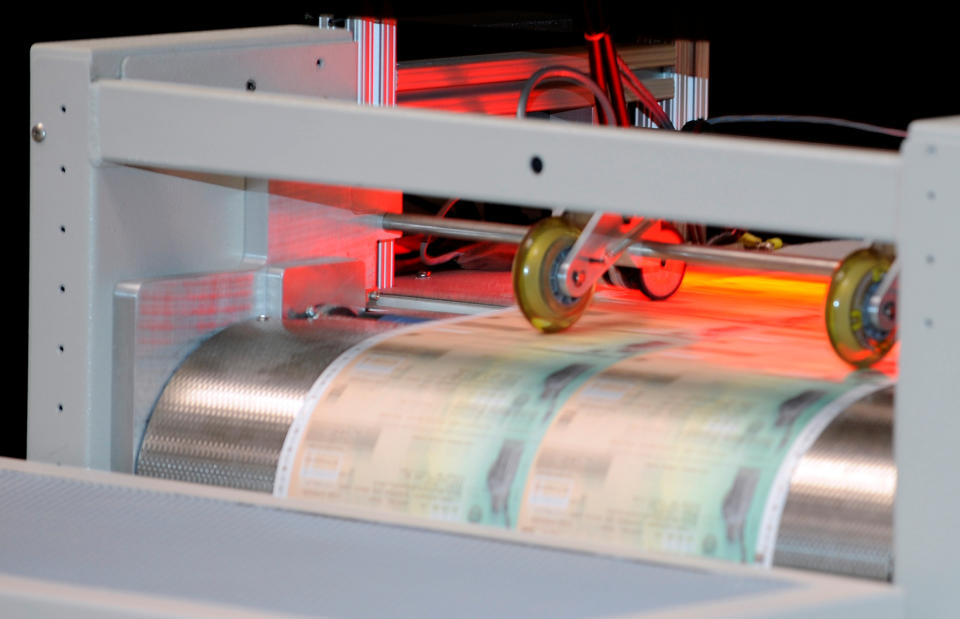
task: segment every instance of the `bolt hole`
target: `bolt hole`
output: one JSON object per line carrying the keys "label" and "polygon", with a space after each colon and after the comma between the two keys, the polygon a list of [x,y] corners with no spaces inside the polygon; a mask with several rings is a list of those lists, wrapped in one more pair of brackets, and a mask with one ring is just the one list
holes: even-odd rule
{"label": "bolt hole", "polygon": [[66,173],[66,168],[65,166],[61,166],[60,169],[61,173]]}
{"label": "bolt hole", "polygon": [[58,411],[62,413],[64,409],[64,405],[62,403],[58,403],[57,407]]}
{"label": "bolt hole", "polygon": [[64,353],[64,347],[61,343],[61,345],[58,345],[58,349],[61,354]]}
{"label": "bolt hole", "polygon": [[66,227],[63,225],[62,224],[59,228],[61,233],[64,234],[66,233]]}
{"label": "bolt hole", "polygon": [[539,174],[542,172],[544,165],[542,159],[536,155],[531,158],[530,162],[530,166],[532,170],[535,174]]}
{"label": "bolt hole", "polygon": [[62,105],[61,104],[60,109],[62,113],[66,113],[67,109],[68,108],[64,105]]}
{"label": "bolt hole", "polygon": [[316,63],[316,65],[318,69],[323,67],[324,65],[324,60],[321,58],[317,58]]}
{"label": "bolt hole", "polygon": [[61,284],[59,287],[59,291],[64,294],[66,290],[65,285]]}
{"label": "bolt hole", "polygon": [[246,85],[246,89],[249,91],[255,91],[257,87],[255,80],[251,78],[247,80]]}

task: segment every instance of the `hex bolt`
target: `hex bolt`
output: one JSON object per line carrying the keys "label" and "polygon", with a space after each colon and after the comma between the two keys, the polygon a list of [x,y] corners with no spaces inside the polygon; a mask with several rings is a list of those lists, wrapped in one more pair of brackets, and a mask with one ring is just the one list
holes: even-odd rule
{"label": "hex bolt", "polygon": [[37,123],[32,127],[31,131],[31,135],[34,141],[38,143],[43,142],[45,139],[47,134],[44,125],[41,123]]}

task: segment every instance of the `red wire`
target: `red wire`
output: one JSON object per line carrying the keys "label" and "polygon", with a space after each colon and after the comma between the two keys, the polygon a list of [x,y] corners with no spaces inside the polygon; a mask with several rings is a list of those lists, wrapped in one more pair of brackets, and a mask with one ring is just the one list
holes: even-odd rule
{"label": "red wire", "polygon": [[601,39],[602,51],[602,61],[607,79],[607,93],[613,105],[616,116],[616,124],[620,126],[630,126],[619,66],[620,58],[615,49],[609,33],[604,33]]}
{"label": "red wire", "polygon": [[651,120],[661,128],[668,127],[672,128],[673,125],[669,118],[653,95],[634,74],[622,58],[618,53],[617,58],[618,67],[622,74],[633,88],[637,96],[640,103]]}
{"label": "red wire", "polygon": [[[601,41],[604,33],[589,33],[584,35],[587,41],[588,53],[588,60],[590,71],[590,77],[596,82],[600,89],[609,95],[609,91],[606,87],[606,82],[603,64]],[[607,118],[598,102],[594,104],[597,112],[597,119],[599,124],[612,125],[616,124],[616,118]]]}

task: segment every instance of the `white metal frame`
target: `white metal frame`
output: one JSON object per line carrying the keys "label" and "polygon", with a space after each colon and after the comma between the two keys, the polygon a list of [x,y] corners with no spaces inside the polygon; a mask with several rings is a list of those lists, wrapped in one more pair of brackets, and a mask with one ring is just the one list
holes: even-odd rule
{"label": "white metal frame", "polygon": [[[736,617],[794,618],[816,616],[831,619],[888,619],[902,616],[902,596],[897,588],[874,582],[786,569],[765,570],[718,560],[645,553],[619,544],[598,544],[562,537],[554,537],[460,523],[437,521],[429,528],[436,532],[478,538],[500,543],[513,543],[650,562],[668,571],[687,570],[724,576],[789,582],[792,586],[781,590],[762,593],[735,594],[721,601],[699,602],[638,615],[650,619],[716,617]],[[132,614],[147,616],[263,616],[259,611],[223,605],[72,585],[64,582],[14,576],[0,572],[0,608],[19,616],[128,616]],[[419,518],[355,507],[328,505],[310,499],[280,498],[261,493],[98,471],[89,471],[0,458],[0,471],[5,469],[78,482],[223,501],[241,505],[321,515],[340,519],[369,521],[419,529],[423,525]],[[425,614],[429,614],[431,600],[423,600]]]}
{"label": "white metal frame", "polygon": [[[895,237],[899,158],[886,152],[661,132],[631,131],[566,123],[550,123],[399,108],[385,110],[295,96],[247,95],[220,89],[129,80],[99,80],[92,87],[98,133],[91,154],[95,161],[184,169],[199,172],[278,178],[379,188],[553,208],[631,213],[677,220],[743,225],[833,236],[851,236],[890,240]],[[377,139],[383,147],[373,154],[362,145]],[[534,173],[530,163],[535,155],[543,164],[542,173]]]}
{"label": "white metal frame", "polygon": [[[951,530],[960,518],[955,439],[960,433],[960,325],[950,314],[959,299],[951,280],[960,269],[960,250],[952,237],[960,225],[960,117],[915,122],[900,153],[639,131],[396,109],[376,109],[294,94],[249,93],[208,86],[130,79],[97,68],[139,40],[41,46],[33,50],[32,123],[44,124],[48,136],[31,150],[31,237],[29,458],[106,469],[109,456],[109,414],[110,322],[109,295],[122,271],[174,271],[182,266],[174,260],[125,270],[114,262],[143,258],[116,241],[125,233],[122,213],[97,211],[97,196],[121,183],[141,183],[146,205],[129,205],[136,216],[164,218],[162,199],[148,196],[154,174],[124,166],[145,166],[232,177],[293,179],[589,211],[594,210],[896,242],[902,267],[899,320],[902,345],[896,407],[895,449],[900,478],[896,508],[896,578],[909,616],[945,616],[960,606],[952,565],[960,553],[960,540]],[[207,240],[233,249],[210,254],[184,229],[194,269],[219,268],[242,260],[244,194],[211,185],[203,189],[217,205],[209,224],[237,232]],[[68,401],[82,412],[73,416],[59,414],[56,403]],[[253,31],[233,38],[269,40],[275,34]],[[182,39],[152,39],[153,46],[176,46]],[[532,156],[544,162],[541,174],[531,170]],[[76,295],[66,311],[62,294]],[[360,144],[381,144],[374,153]]]}

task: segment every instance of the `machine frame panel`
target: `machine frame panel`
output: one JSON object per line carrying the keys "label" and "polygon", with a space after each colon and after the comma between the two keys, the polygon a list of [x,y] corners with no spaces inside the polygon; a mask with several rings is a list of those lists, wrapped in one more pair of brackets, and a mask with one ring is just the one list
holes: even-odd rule
{"label": "machine frame panel", "polygon": [[[586,211],[605,211],[895,243],[902,266],[899,321],[902,344],[896,403],[895,451],[900,476],[896,507],[896,587],[862,603],[852,596],[832,613],[868,612],[902,593],[906,615],[944,615],[960,605],[952,567],[960,551],[960,539],[949,533],[960,516],[960,499],[954,472],[960,391],[960,326],[948,313],[959,301],[952,279],[960,268],[960,250],[952,237],[960,225],[960,117],[914,122],[899,155],[859,149],[606,128],[403,109],[378,109],[291,92],[247,91],[214,86],[200,77],[191,84],[129,78],[123,71],[124,57],[192,48],[301,48],[309,59],[325,46],[354,45],[342,31],[294,27],[37,45],[31,54],[31,217],[28,458],[102,470],[110,467],[113,289],[121,280],[246,268],[263,252],[251,239],[261,197],[244,189],[271,178],[326,183]],[[773,616],[790,616],[791,610],[761,605]],[[152,486],[163,482],[124,479],[123,483]],[[270,502],[274,499],[235,495],[237,500]],[[539,174],[529,165],[535,156],[544,164]],[[190,489],[205,495],[221,495],[224,490]],[[804,602],[793,615],[811,610]]]}

